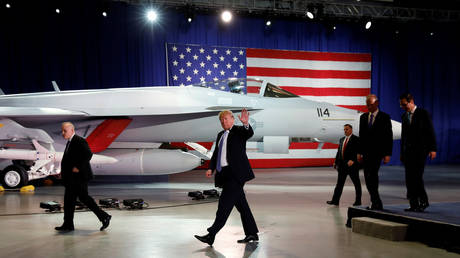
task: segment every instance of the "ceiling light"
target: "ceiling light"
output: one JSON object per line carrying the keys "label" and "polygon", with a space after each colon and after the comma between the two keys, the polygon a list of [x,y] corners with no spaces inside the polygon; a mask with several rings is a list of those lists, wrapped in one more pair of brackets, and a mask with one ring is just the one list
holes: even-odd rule
{"label": "ceiling light", "polygon": [[146,15],[148,20],[152,22],[156,21],[158,17],[158,15],[156,11],[154,10],[148,10]]}
{"label": "ceiling light", "polygon": [[230,22],[232,19],[232,13],[230,11],[226,10],[222,12],[221,17],[222,21],[226,23]]}

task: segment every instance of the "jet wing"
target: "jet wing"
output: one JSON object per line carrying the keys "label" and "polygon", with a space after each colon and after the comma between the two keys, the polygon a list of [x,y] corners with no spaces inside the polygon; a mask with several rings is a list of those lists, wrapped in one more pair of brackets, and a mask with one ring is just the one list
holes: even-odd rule
{"label": "jet wing", "polygon": [[76,111],[59,108],[37,107],[0,107],[0,117],[21,117],[52,116],[87,116],[88,114],[84,112],[80,111]]}
{"label": "jet wing", "polygon": [[54,142],[53,140],[44,130],[32,128],[28,128],[24,127],[18,123],[10,119],[5,118],[1,119],[0,117],[0,140],[15,140],[13,141],[26,140],[35,139],[35,140],[50,144]]}

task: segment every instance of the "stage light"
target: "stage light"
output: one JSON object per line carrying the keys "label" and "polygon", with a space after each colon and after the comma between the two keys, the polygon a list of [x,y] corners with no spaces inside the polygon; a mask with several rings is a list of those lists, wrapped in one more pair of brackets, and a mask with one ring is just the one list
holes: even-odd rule
{"label": "stage light", "polygon": [[267,28],[268,27],[271,26],[272,23],[271,20],[267,20],[266,23]]}
{"label": "stage light", "polygon": [[314,15],[311,11],[307,11],[306,14],[309,19],[314,19]]}
{"label": "stage light", "polygon": [[367,29],[367,30],[371,28],[372,24],[373,23],[369,20],[370,21],[367,21],[365,25],[365,29]]}
{"label": "stage light", "polygon": [[8,3],[6,3],[5,7],[7,8],[11,8],[11,5]]}
{"label": "stage light", "polygon": [[194,19],[194,7],[191,5],[187,5],[185,9],[185,17],[188,23],[191,23]]}
{"label": "stage light", "polygon": [[107,12],[103,11],[102,14],[102,16],[107,17]]}
{"label": "stage light", "polygon": [[58,15],[60,13],[60,9],[58,8],[56,8],[55,11]]}
{"label": "stage light", "polygon": [[148,10],[146,15],[147,19],[151,22],[155,22],[157,20],[158,16],[157,12],[154,10]]}
{"label": "stage light", "polygon": [[229,23],[232,19],[232,13],[230,11],[226,10],[222,12],[221,17],[222,21],[226,23]]}

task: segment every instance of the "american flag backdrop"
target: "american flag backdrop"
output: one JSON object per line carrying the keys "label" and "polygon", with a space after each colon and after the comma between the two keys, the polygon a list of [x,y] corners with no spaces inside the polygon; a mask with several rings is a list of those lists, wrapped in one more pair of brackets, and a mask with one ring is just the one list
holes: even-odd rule
{"label": "american flag backdrop", "polygon": [[[242,78],[248,77],[264,79],[284,89],[302,97],[313,100],[327,102],[343,107],[365,111],[365,97],[370,93],[371,75],[371,55],[367,53],[344,53],[261,49],[214,46],[206,46],[187,44],[167,44],[168,79],[169,85],[174,86],[187,85],[206,81],[226,79],[231,77]],[[248,86],[248,93],[254,93],[259,90]]]}
{"label": "american flag backdrop", "polygon": [[[362,111],[366,111],[365,98],[370,93],[371,79],[371,53],[345,53],[281,50],[215,46],[207,46],[187,44],[166,44],[167,52],[168,82],[170,86],[188,85],[208,81],[226,79],[232,77],[243,78],[247,77],[264,79],[288,91],[307,99],[328,102],[343,107]],[[325,144],[322,148],[332,150],[312,159],[311,155],[318,155],[315,149],[319,147],[317,143],[292,143],[290,147],[291,155],[279,162],[274,161],[272,156],[260,154],[252,155],[248,152],[252,167],[257,167],[255,159],[265,160],[260,167],[286,167],[290,166],[327,165],[332,164],[337,144]],[[247,84],[247,93],[258,93],[258,89]]]}

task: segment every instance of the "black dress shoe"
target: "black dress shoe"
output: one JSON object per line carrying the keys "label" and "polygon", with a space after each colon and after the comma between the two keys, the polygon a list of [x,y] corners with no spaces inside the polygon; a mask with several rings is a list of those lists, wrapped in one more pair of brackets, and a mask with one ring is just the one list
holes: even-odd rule
{"label": "black dress shoe", "polygon": [[368,210],[372,210],[379,211],[383,210],[383,206],[374,206],[372,205],[365,208]]}
{"label": "black dress shoe", "polygon": [[63,225],[61,226],[55,227],[55,230],[63,232],[74,231],[74,226],[71,226]]}
{"label": "black dress shoe", "polygon": [[404,211],[409,212],[423,212],[423,210],[419,207],[410,207],[405,209],[404,210]]}
{"label": "black dress shoe", "polygon": [[248,243],[252,241],[258,241],[259,239],[257,234],[253,235],[247,235],[244,239],[238,240],[237,239],[237,243]]}
{"label": "black dress shoe", "polygon": [[358,206],[362,205],[361,201],[355,201],[353,204],[353,206]]}
{"label": "black dress shoe", "polygon": [[429,208],[429,203],[427,202],[421,202],[420,205],[420,207],[419,207],[421,211],[424,211],[428,206]]}
{"label": "black dress shoe", "polygon": [[339,204],[340,203],[330,200],[332,201],[327,201],[326,203],[330,205],[334,205],[338,206]]}
{"label": "black dress shoe", "polygon": [[204,243],[206,243],[210,245],[211,247],[215,239],[215,235],[210,234],[208,233],[207,235],[201,236],[195,235],[195,239],[196,238],[200,241]]}
{"label": "black dress shoe", "polygon": [[100,231],[102,231],[108,227],[110,223],[111,217],[113,216],[109,215],[106,218],[101,221],[102,223],[102,227],[101,225]]}

